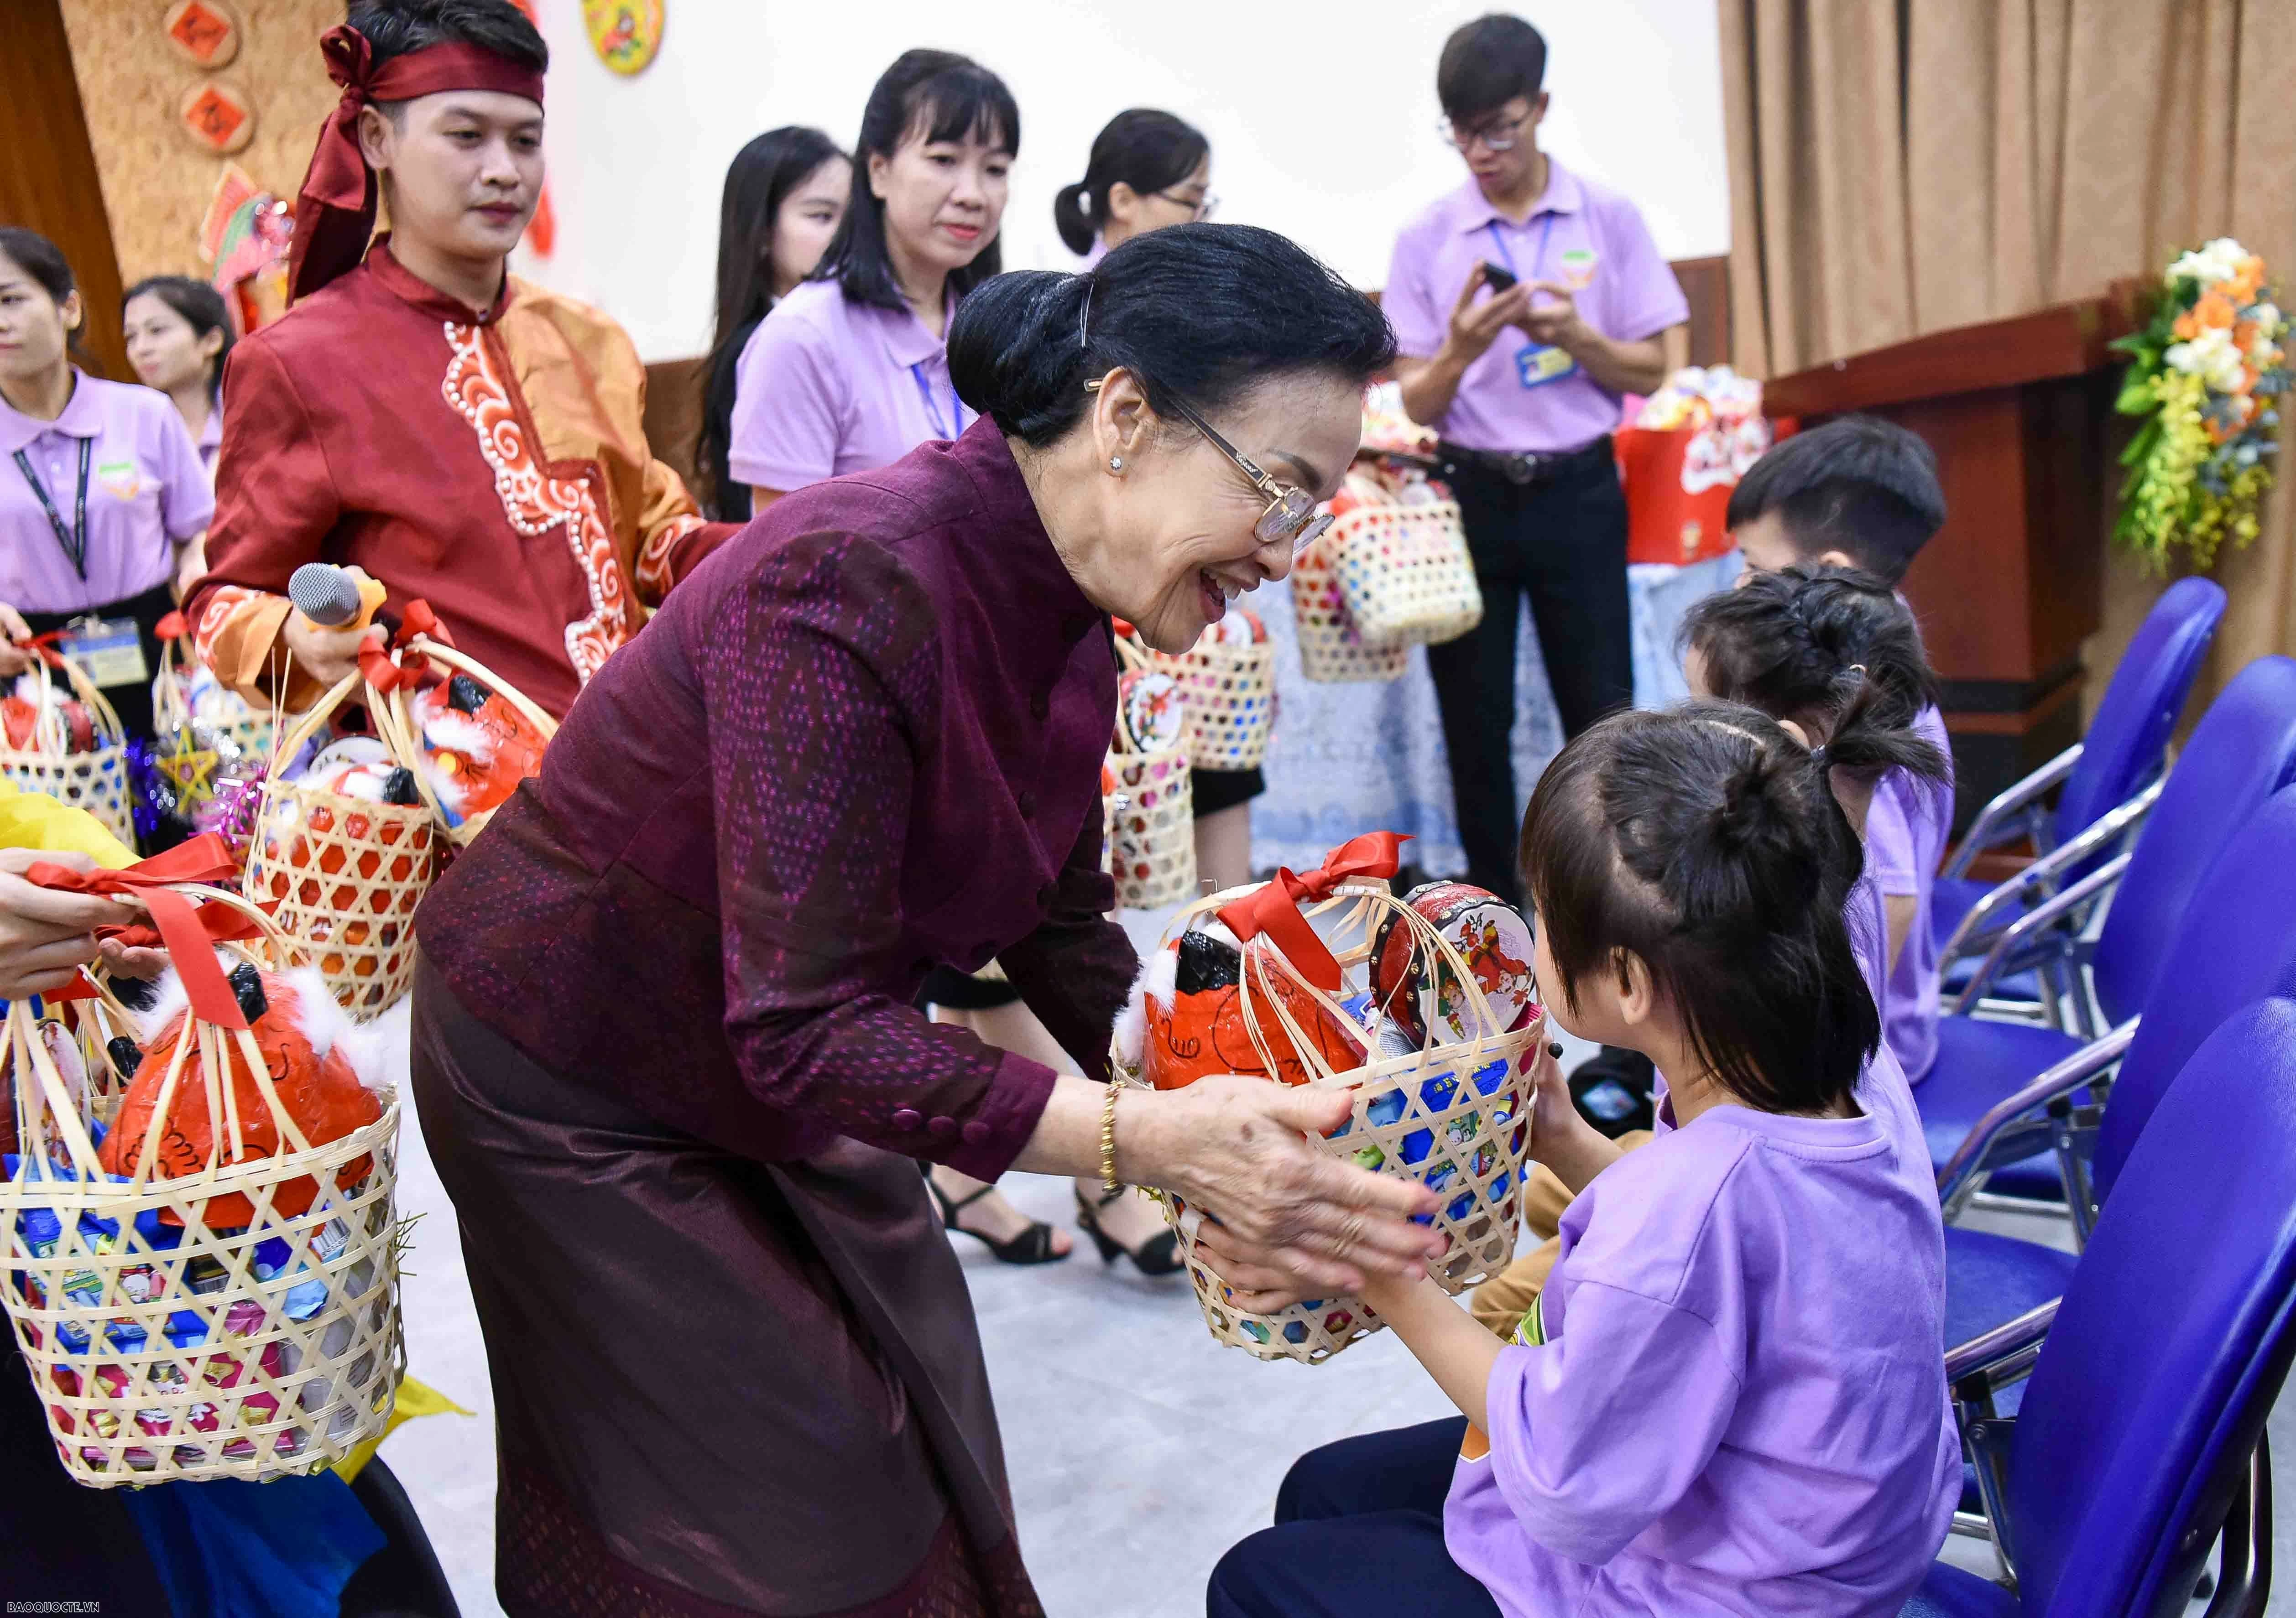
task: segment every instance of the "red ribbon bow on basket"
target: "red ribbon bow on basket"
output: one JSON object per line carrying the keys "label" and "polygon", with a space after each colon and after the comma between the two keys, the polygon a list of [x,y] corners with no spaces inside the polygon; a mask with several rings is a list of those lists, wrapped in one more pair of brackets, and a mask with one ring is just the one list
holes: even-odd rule
{"label": "red ribbon bow on basket", "polygon": [[453,638],[424,600],[417,599],[407,603],[401,615],[398,630],[385,644],[371,637],[362,641],[357,659],[369,686],[386,694],[403,687],[412,689],[430,666],[429,660],[410,647],[418,635],[442,645],[454,646]]}
{"label": "red ribbon bow on basket", "polygon": [[[186,883],[227,884],[237,880],[239,870],[220,835],[210,831],[127,869],[80,870],[43,861],[24,873],[28,882],[53,890],[136,900],[150,912],[153,925],[100,928],[97,936],[135,949],[164,945],[183,984],[192,1009],[204,1021],[226,1028],[243,1029],[250,1026],[213,950],[213,943],[259,936],[260,929],[245,914],[215,901],[197,905],[173,887]],[[83,980],[46,998],[59,1000],[92,998],[94,990]]]}
{"label": "red ribbon bow on basket", "polygon": [[1249,895],[1220,908],[1217,917],[1243,944],[1264,934],[1307,982],[1330,993],[1343,986],[1340,965],[1303,913],[1302,906],[1328,899],[1344,881],[1357,878],[1391,878],[1399,869],[1399,850],[1407,835],[1382,831],[1361,835],[1330,851],[1320,867],[1301,876],[1281,867],[1271,880]]}
{"label": "red ribbon bow on basket", "polygon": [[191,632],[186,619],[180,610],[172,610],[160,619],[154,628],[155,637],[163,641],[172,641],[188,638]]}

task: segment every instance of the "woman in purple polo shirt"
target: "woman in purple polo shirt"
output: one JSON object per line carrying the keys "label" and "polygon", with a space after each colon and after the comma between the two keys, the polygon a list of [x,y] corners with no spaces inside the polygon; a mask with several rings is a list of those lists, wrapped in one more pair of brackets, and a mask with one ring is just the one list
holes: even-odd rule
{"label": "woman in purple polo shirt", "polygon": [[[209,284],[184,275],[151,276],[131,287],[123,301],[123,331],[129,363],[144,386],[167,394],[193,437],[210,488],[214,486],[222,437],[221,378],[234,337],[223,296]],[[205,572],[203,533],[184,546],[176,577],[179,594]]]}
{"label": "woman in purple polo shirt", "polygon": [[[205,529],[213,515],[214,499],[192,437],[165,394],[90,377],[72,363],[69,347],[84,315],[70,266],[55,245],[30,230],[0,226],[0,453],[13,464],[0,467],[0,630],[13,642],[57,630],[113,704],[130,736],[149,736],[152,727],[151,682],[160,652],[156,625],[176,605],[173,584],[181,548]],[[29,665],[26,652],[0,643],[0,676],[20,673]]]}
{"label": "woman in purple polo shirt", "polygon": [[731,480],[751,486],[754,512],[786,494],[828,478],[888,465],[923,441],[956,438],[972,419],[951,383],[944,342],[951,314],[967,291],[1002,269],[996,240],[1021,131],[1017,104],[999,77],[960,54],[914,49],[900,56],[873,86],[861,120],[850,202],[815,275],[781,299],[752,334],[739,360],[728,464]]}

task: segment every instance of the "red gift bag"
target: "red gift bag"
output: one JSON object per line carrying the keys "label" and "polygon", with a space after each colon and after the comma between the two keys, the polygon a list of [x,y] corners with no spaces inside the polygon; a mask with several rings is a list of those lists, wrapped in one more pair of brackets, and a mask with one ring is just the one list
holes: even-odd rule
{"label": "red gift bag", "polygon": [[1719,556],[1731,548],[1726,520],[1729,496],[1744,472],[1774,442],[1792,435],[1799,425],[1793,419],[1750,416],[1716,419],[1702,426],[1662,429],[1625,426],[1614,433],[1614,450],[1628,508],[1628,560],[1633,563],[1690,564]]}

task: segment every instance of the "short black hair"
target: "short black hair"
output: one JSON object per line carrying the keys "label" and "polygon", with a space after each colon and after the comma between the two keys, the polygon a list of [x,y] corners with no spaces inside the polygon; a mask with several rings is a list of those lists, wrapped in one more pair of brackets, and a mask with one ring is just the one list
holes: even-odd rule
{"label": "short black hair", "polygon": [[1109,219],[1107,192],[1120,182],[1144,196],[1161,192],[1185,180],[1210,153],[1209,141],[1201,132],[1174,114],[1152,109],[1131,109],[1116,115],[1095,139],[1083,180],[1065,186],[1056,194],[1054,209],[1056,230],[1072,252],[1086,254]]}
{"label": "short black hair", "polygon": [[549,48],[529,18],[511,0],[354,0],[347,21],[368,40],[372,63],[377,67],[394,58],[439,44],[456,43],[472,45],[540,73],[548,69]]}
{"label": "short black hair", "polygon": [[1084,384],[1119,366],[1130,370],[1159,416],[1177,423],[1174,398],[1210,415],[1270,378],[1322,371],[1359,387],[1393,362],[1396,339],[1381,310],[1321,262],[1285,237],[1259,227],[1199,222],[1145,233],[1120,244],[1088,273],[1015,272],[986,283],[964,300],[950,325],[947,358],[955,388],[964,402],[1034,446],[1048,445],[1078,425],[1092,401]]}
{"label": "short black hair", "polygon": [[1446,115],[1456,122],[1474,118],[1492,112],[1517,96],[1535,100],[1541,92],[1547,53],[1546,41],[1538,29],[1521,17],[1492,12],[1458,28],[1447,40],[1439,58],[1437,73],[1439,99]]}
{"label": "short black hair", "polygon": [[221,331],[223,341],[209,363],[209,390],[211,402],[219,404],[225,364],[234,341],[234,328],[222,294],[209,283],[186,276],[168,274],[146,277],[128,289],[122,299],[122,311],[139,296],[151,295],[160,299],[192,327],[196,339],[203,339],[211,332]]}
{"label": "short black hair", "polygon": [[1784,440],[1761,456],[1738,483],[1728,501],[1726,521],[1733,530],[1775,511],[1799,559],[1811,563],[1828,551],[1840,551],[1859,567],[1894,586],[1902,579],[1914,557],[1944,524],[1947,510],[1932,451],[1915,433],[1874,416],[1843,415]]}
{"label": "short black hair", "polygon": [[1696,700],[1661,710],[1626,710],[1608,716],[1568,743],[1540,778],[1524,822],[1518,861],[1561,983],[1539,985],[1575,1009],[1578,985],[1595,972],[1620,972],[1620,951],[1642,959],[1656,990],[1678,1014],[1701,1063],[1739,1099],[1763,1111],[1818,1114],[1850,1099],[1862,1066],[1880,1044],[1881,1019],[1854,951],[1844,904],[1863,868],[1862,847],[1830,789],[1832,762],[1863,767],[1904,753],[1903,744],[1875,731],[1870,701],[1854,704],[1820,762],[1768,715],[1737,704]]}
{"label": "short black hair", "polygon": [[[855,172],[850,201],[813,278],[836,280],[848,300],[901,312],[907,307],[891,266],[884,230],[884,205],[867,184],[869,158],[877,154],[890,159],[914,129],[924,143],[961,141],[970,135],[1011,157],[1017,157],[1021,138],[1018,105],[1001,77],[964,55],[943,51],[914,48],[899,56],[877,80],[865,106],[853,155]],[[1001,271],[1001,232],[969,264],[947,275],[947,289],[958,299]]]}

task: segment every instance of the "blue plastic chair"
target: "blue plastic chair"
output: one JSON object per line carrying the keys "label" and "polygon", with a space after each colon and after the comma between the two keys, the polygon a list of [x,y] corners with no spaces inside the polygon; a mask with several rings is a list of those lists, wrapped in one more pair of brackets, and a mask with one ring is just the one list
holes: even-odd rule
{"label": "blue plastic chair", "polygon": [[[2138,1018],[2061,1063],[1988,1113],[1951,1156],[1939,1181],[1948,1220],[1957,1217],[1997,1161],[2022,1159],[2045,1142],[2077,1191],[2070,1203],[2077,1234],[2088,1230],[2170,1083],[2208,1037],[2235,1011],[2263,997],[2296,995],[2296,787],[2276,794],[2226,847],[2175,936],[2173,973]],[[2075,1255],[2043,1245],[1948,1225],[1948,1343],[1963,1343],[2062,1294],[2075,1269]],[[2118,1059],[2119,1069],[2101,1109],[2079,1095]]]}
{"label": "blue plastic chair", "polygon": [[[2296,1352],[2296,1002],[2273,999],[2239,1013],[2205,1042],[2171,1084],[2120,1173],[2116,1191],[2064,1297],[1948,1356],[1948,1372],[2004,1571],[2013,1589],[1945,1564],[1932,1565],[1905,1618],[2141,1618],[2183,1613],[2218,1538],[2225,1550],[2209,1618],[2244,1618],[2262,1612],[2269,1587],[2270,1501],[2264,1424]],[[2013,1418],[1994,1413],[1992,1388],[2030,1366],[2030,1380]]]}
{"label": "blue plastic chair", "polygon": [[[2011,958],[2028,936],[2049,929],[2107,887],[2117,887],[2096,938],[2073,945],[2065,958],[2076,973],[2087,965],[2104,1028],[2117,1026],[2165,1000],[2172,1008],[2194,991],[2194,977],[2226,980],[2232,993],[2214,994],[2215,1017],[2190,1031],[2190,1042],[2166,1062],[2164,1075],[2234,1007],[2279,990],[2227,956],[2226,916],[2251,916],[2256,934],[2296,933],[2296,919],[2280,927],[2252,910],[2251,897],[2296,876],[2296,832],[2276,846],[2267,834],[2249,838],[2248,873],[2235,867],[2209,903],[2201,899],[2228,846],[2251,831],[2266,801],[2296,780],[2296,660],[2269,656],[2244,667],[2209,708],[2169,775],[2135,846],[2050,899],[2004,932],[1988,960],[1987,971]],[[1984,1116],[2043,1073],[2083,1055],[2081,1040],[2053,1028],[1955,1016],[1939,1018],[1938,1055],[1915,1095],[1937,1166],[1946,1165]],[[1993,1153],[1987,1160],[1994,1191],[2052,1200],[2064,1195],[2058,1167],[2047,1156],[2014,1158]],[[1987,983],[1983,974],[1963,994],[1959,1009],[1970,1009]],[[2164,984],[2171,961],[2186,976]]]}
{"label": "blue plastic chair", "polygon": [[[2015,919],[2029,903],[2087,875],[2142,819],[2144,805],[2132,803],[2160,772],[2166,748],[2226,604],[2223,590],[2210,580],[2189,577],[2169,587],[2148,614],[2112,674],[2085,739],[1993,798],[1972,823],[1934,886],[1930,919],[1947,985],[1956,988],[1967,977],[1967,956],[1986,952],[2000,927]],[[1976,854],[2021,838],[2029,839],[2040,858],[2015,877],[1995,887],[1968,878],[1966,872]],[[1996,978],[1997,986],[2038,997],[2046,1009],[2055,1002],[2037,980],[2013,985],[2005,980],[2038,967],[2051,978],[2045,952],[2029,951]],[[2052,790],[2057,795],[2054,813],[2043,805]]]}

